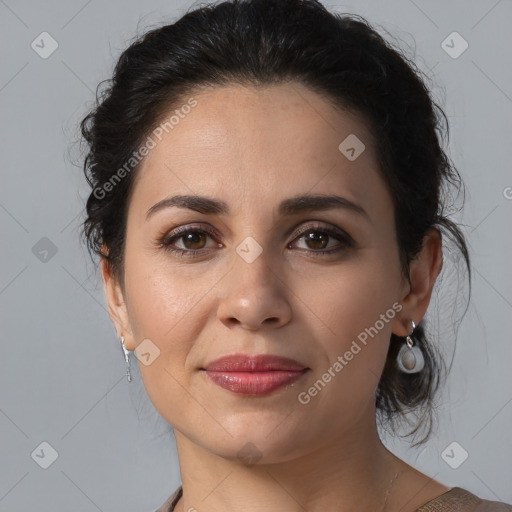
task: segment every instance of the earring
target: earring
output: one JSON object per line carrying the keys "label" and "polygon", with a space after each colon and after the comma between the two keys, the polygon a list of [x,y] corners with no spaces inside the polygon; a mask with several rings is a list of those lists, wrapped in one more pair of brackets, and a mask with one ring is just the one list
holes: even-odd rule
{"label": "earring", "polygon": [[411,374],[420,372],[424,367],[425,362],[423,354],[421,350],[418,346],[414,346],[411,336],[412,336],[416,327],[415,321],[411,320],[412,327],[411,332],[406,338],[406,343],[401,348],[398,354],[397,359],[398,366],[401,371],[405,373]]}
{"label": "earring", "polygon": [[131,382],[132,379],[130,369],[130,360],[129,356],[132,351],[127,350],[124,343],[124,336],[121,336],[120,340],[121,342],[122,347],[126,364],[126,375],[129,382]]}

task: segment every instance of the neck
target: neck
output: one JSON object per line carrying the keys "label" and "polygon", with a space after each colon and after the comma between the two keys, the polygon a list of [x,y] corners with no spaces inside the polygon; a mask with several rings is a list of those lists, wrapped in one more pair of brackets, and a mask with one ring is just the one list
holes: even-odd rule
{"label": "neck", "polygon": [[[269,510],[286,510],[292,512],[335,510],[346,511],[353,510],[379,512],[384,510],[397,476],[406,466],[385,448],[378,436],[374,418],[366,416],[349,431],[334,439],[326,438],[319,441],[311,450],[295,454],[276,462],[265,462],[265,457],[253,464],[247,465],[237,459],[233,460],[215,454],[175,431],[183,488],[183,496],[176,508],[177,512],[184,510],[218,511],[233,512],[242,508],[246,512]],[[302,449],[302,443],[297,440],[298,449]]]}

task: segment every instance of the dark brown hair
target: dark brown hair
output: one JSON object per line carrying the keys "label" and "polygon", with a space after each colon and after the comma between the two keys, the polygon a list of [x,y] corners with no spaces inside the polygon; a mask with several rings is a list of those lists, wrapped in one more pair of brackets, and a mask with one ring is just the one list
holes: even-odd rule
{"label": "dark brown hair", "polygon": [[[151,30],[131,44],[120,56],[111,79],[97,96],[97,105],[82,121],[81,130],[88,147],[84,165],[85,176],[92,189],[86,205],[87,217],[83,224],[83,233],[90,252],[107,259],[116,278],[123,284],[123,259],[127,211],[137,165],[112,187],[112,175],[131,158],[163,115],[180,104],[183,98],[204,86],[220,86],[233,83],[257,87],[290,82],[301,83],[330,100],[334,105],[356,112],[364,119],[376,142],[380,169],[393,199],[397,237],[403,271],[407,276],[409,264],[421,248],[424,236],[429,228],[436,228],[460,250],[470,278],[469,256],[463,234],[446,213],[448,206],[444,190],[452,186],[463,191],[460,176],[441,147],[442,136],[448,135],[448,124],[442,109],[433,101],[421,73],[414,64],[388,42],[364,19],[357,15],[331,13],[317,0],[234,0],[213,4],[190,11],[174,23]],[[391,421],[410,412],[419,411],[417,426],[427,425],[427,437],[431,427],[433,398],[443,372],[443,362],[433,344],[426,339],[424,326],[420,323],[413,337],[425,355],[425,368],[418,374],[402,374],[396,366],[396,355],[404,340],[392,334],[388,357],[376,396],[376,408],[384,418]]]}

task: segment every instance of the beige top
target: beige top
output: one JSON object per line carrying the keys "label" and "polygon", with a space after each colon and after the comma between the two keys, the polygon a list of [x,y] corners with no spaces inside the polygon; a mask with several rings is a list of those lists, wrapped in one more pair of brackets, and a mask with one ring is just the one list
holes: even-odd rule
{"label": "beige top", "polygon": [[[512,512],[512,506],[508,504],[480,499],[475,495],[459,487],[455,487],[422,505],[416,512]],[[182,493],[182,486],[179,486],[173,494],[154,512],[173,512],[175,506],[181,497]]]}

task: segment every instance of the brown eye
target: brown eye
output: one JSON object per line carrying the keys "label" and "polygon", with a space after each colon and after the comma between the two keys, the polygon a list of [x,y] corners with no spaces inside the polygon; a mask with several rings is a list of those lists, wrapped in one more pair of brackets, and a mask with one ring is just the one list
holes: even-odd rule
{"label": "brown eye", "polygon": [[332,238],[327,234],[323,233],[316,231],[318,232],[310,232],[304,236],[304,238],[308,247],[309,248],[318,250],[319,249],[324,249],[328,243],[329,238]]}
{"label": "brown eye", "polygon": [[[215,240],[216,234],[207,227],[200,228],[187,226],[178,228],[168,235],[164,236],[160,241],[160,246],[170,252],[180,256],[192,256],[204,254],[211,248],[222,247],[220,243],[215,244]],[[209,239],[212,243],[208,246]]]}
{"label": "brown eye", "polygon": [[[347,234],[343,230],[320,226],[316,227],[314,226],[296,235],[295,241],[290,245],[315,255],[321,255],[334,254],[352,247],[354,243],[352,238]],[[297,246],[298,243],[303,244],[303,247]]]}
{"label": "brown eye", "polygon": [[203,248],[206,242],[207,235],[202,232],[194,231],[181,236],[180,238],[183,242],[185,249],[195,250]]}

